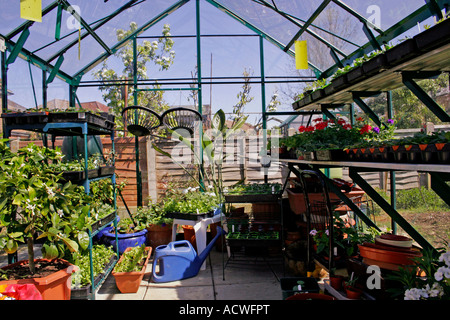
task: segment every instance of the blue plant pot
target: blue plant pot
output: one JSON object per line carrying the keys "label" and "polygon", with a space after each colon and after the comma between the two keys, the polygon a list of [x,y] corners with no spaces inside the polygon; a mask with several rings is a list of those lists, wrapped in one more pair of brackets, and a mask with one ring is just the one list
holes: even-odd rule
{"label": "blue plant pot", "polygon": [[[126,234],[117,234],[118,241],[119,251],[120,256],[128,247],[135,247],[140,246],[146,243],[146,237],[147,231],[148,230],[144,229],[138,232]],[[113,227],[103,229],[105,230],[103,237],[103,241],[105,245],[112,246],[116,251],[116,236]]]}
{"label": "blue plant pot", "polygon": [[[113,222],[113,221],[109,223],[108,226],[98,231],[98,232],[93,238],[93,240],[97,242],[101,242],[104,235],[107,231],[111,230]],[[116,222],[119,223],[120,219],[120,217],[118,216],[116,216]]]}

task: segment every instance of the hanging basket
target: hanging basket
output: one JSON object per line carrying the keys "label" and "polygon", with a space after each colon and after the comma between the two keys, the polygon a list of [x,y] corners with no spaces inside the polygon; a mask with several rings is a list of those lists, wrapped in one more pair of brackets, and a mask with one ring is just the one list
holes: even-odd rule
{"label": "hanging basket", "polygon": [[161,119],[159,115],[155,112],[148,108],[139,106],[130,106],[122,109],[122,114],[124,123],[124,127],[126,127],[129,132],[136,136],[146,136],[150,134],[152,130],[160,126],[161,124]]}
{"label": "hanging basket", "polygon": [[185,129],[189,131],[189,133],[193,134],[195,127],[197,121],[202,121],[202,117],[200,113],[195,110],[187,108],[179,107],[177,108],[173,108],[168,110],[164,112],[162,116],[161,116],[163,124],[167,127],[172,130],[180,129]]}

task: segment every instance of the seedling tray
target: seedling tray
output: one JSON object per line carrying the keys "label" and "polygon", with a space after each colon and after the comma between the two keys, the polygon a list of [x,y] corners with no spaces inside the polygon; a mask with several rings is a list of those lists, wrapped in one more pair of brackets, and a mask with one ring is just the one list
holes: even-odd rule
{"label": "seedling tray", "polygon": [[94,233],[102,228],[106,226],[112,221],[114,220],[115,216],[115,212],[113,212],[108,215],[96,221],[91,225],[92,229],[92,233]]}
{"label": "seedling tray", "polygon": [[0,116],[5,119],[5,126],[27,125],[31,125],[41,123],[48,123],[50,118],[49,112],[16,112],[12,113],[4,113]]}
{"label": "seedling tray", "polygon": [[225,197],[225,201],[231,203],[240,203],[261,202],[273,202],[278,200],[281,196],[281,194],[235,194],[237,195],[231,194],[226,194]]}
{"label": "seedling tray", "polygon": [[[71,290],[71,300],[88,300],[90,295],[92,292],[92,286],[93,285],[89,284],[88,285],[81,287],[72,287]],[[105,278],[106,273],[105,272],[98,274],[94,279],[94,288],[96,288]],[[109,261],[102,270],[108,271],[112,266],[115,263],[116,259],[115,255],[112,255]]]}
{"label": "seedling tray", "polygon": [[102,177],[114,174],[115,171],[115,167],[113,166],[104,166],[99,168],[99,176]]}
{"label": "seedling tray", "polygon": [[194,214],[186,213],[172,212],[165,215],[169,218],[176,219],[180,219],[187,220],[198,221],[207,218],[213,217],[215,211],[211,211],[207,213]]}

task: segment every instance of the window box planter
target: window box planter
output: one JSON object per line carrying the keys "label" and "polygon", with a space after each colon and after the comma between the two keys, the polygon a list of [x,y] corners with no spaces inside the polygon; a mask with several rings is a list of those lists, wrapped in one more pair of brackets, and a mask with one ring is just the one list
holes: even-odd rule
{"label": "window box planter", "polygon": [[306,104],[305,100],[303,98],[293,103],[293,109],[296,110],[297,110],[305,106]]}
{"label": "window box planter", "polygon": [[368,77],[372,76],[379,73],[380,72],[384,71],[387,67],[387,62],[386,55],[384,54],[380,54],[363,63],[362,67],[365,74]]}
{"label": "window box planter", "polygon": [[450,42],[450,19],[447,19],[440,23],[439,23],[415,36],[414,39],[417,45],[418,50],[422,52],[426,52],[447,44]]}
{"label": "window box planter", "polygon": [[145,247],[145,253],[141,260],[138,264],[140,267],[140,271],[122,272],[117,272],[115,271],[118,265],[120,265],[126,258],[126,254],[134,248],[127,248],[126,250],[119,260],[115,268],[112,273],[115,279],[117,286],[121,293],[136,293],[144,276],[152,250],[152,247]]}
{"label": "window box planter", "polygon": [[347,74],[344,74],[334,79],[329,86],[333,86],[334,90],[337,91],[345,88],[349,86],[349,83],[347,78]]}
{"label": "window box planter", "polygon": [[318,89],[314,91],[313,91],[311,95],[312,101],[316,101],[324,97],[325,95],[325,90],[323,89]]}
{"label": "window box planter", "polygon": [[344,150],[336,149],[331,149],[329,150],[317,150],[316,153],[316,160],[323,161],[342,161],[346,159],[347,158],[347,154]]}
{"label": "window box planter", "polygon": [[88,300],[90,295],[92,292],[92,287],[96,288],[102,281],[116,260],[116,256],[112,255],[108,263],[106,263],[103,269],[106,272],[103,272],[94,277],[94,285],[89,284],[84,286],[76,287],[72,286],[71,291],[71,300]]}
{"label": "window box planter", "polygon": [[324,90],[325,96],[329,96],[336,92],[337,90],[334,85],[331,84],[333,83],[330,84],[324,88]]}
{"label": "window box planter", "polygon": [[94,233],[97,231],[98,231],[111,223],[114,219],[116,215],[114,211],[106,216],[96,221],[91,225],[92,229],[92,233]]}
{"label": "window box planter", "polygon": [[408,39],[385,52],[388,65],[392,67],[400,64],[418,55],[419,53],[415,39]]}
{"label": "window box planter", "polygon": [[366,74],[365,74],[362,66],[357,66],[359,67],[354,68],[347,73],[347,78],[349,83],[352,84],[353,84],[367,78]]}
{"label": "window box planter", "polygon": [[101,177],[108,176],[114,174],[115,170],[115,167],[113,166],[103,166],[99,168],[99,172],[98,176]]}
{"label": "window box planter", "polygon": [[[0,285],[23,284],[34,284],[40,293],[41,293],[43,300],[70,300],[71,296],[71,291],[70,286],[72,273],[75,272],[75,266],[64,260],[60,259],[52,260],[52,261],[45,259],[35,259],[36,266],[40,263],[53,263],[62,264],[62,269],[44,277],[12,280],[4,280],[0,281]],[[0,268],[4,270],[12,269],[16,267],[20,267],[28,264],[28,260],[22,260],[17,262]]]}

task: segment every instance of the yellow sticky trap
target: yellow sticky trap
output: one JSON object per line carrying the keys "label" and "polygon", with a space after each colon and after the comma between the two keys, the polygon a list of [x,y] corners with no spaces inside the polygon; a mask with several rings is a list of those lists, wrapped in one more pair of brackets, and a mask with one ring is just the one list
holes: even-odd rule
{"label": "yellow sticky trap", "polygon": [[21,18],[29,20],[38,22],[42,22],[42,4],[41,0],[20,0],[20,14]]}
{"label": "yellow sticky trap", "polygon": [[296,69],[309,69],[308,62],[307,45],[307,41],[305,40],[303,41],[295,41],[295,53],[296,65]]}

